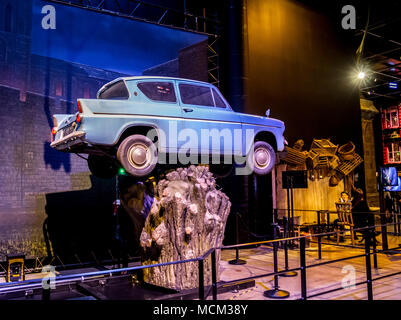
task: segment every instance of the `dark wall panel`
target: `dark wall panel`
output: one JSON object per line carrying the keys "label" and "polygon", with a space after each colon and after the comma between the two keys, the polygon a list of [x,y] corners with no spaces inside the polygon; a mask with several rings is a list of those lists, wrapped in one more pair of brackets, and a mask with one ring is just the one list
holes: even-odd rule
{"label": "dark wall panel", "polygon": [[283,120],[286,125],[285,135],[290,145],[300,138],[305,139],[305,147],[309,148],[312,138],[331,138],[334,143],[341,143],[350,139],[358,144],[361,139],[359,96],[357,88],[350,77],[354,62],[354,49],[349,44],[349,37],[353,35],[353,31],[341,30],[341,5],[332,6],[340,14],[329,17],[297,1],[285,0],[247,0],[248,44],[249,54],[247,67],[249,80],[247,88],[248,100],[246,112],[263,115],[267,108],[271,108],[271,116]]}

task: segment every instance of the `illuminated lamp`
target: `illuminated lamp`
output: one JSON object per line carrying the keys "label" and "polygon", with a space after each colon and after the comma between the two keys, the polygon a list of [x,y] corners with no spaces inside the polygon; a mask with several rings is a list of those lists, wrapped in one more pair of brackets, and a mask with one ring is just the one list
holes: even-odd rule
{"label": "illuminated lamp", "polygon": [[365,72],[361,71],[358,73],[358,79],[362,79],[365,78],[366,75]]}

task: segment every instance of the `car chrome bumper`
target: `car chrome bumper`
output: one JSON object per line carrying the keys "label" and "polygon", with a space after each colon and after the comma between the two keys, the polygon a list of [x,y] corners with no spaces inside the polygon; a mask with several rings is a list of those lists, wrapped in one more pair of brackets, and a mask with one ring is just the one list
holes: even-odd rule
{"label": "car chrome bumper", "polygon": [[71,146],[79,144],[84,142],[85,134],[87,134],[83,131],[76,131],[66,136],[61,139],[54,141],[50,144],[51,147],[56,149],[59,150],[64,150],[70,148]]}

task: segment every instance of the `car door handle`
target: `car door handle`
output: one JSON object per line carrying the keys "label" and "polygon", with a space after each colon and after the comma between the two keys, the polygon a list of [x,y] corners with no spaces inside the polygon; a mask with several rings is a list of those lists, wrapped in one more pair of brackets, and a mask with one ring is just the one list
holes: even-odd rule
{"label": "car door handle", "polygon": [[186,112],[193,112],[193,109],[191,108],[184,108],[182,109]]}

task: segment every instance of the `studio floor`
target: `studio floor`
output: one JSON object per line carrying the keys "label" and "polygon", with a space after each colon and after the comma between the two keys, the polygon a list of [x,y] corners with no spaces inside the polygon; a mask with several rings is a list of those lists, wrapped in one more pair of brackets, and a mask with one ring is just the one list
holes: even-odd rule
{"label": "studio floor", "polygon": [[[355,278],[355,283],[366,281],[365,257],[353,259],[307,268],[306,274],[307,284],[307,293],[308,297],[337,288],[341,288],[351,283],[344,280]],[[235,250],[222,250],[220,265],[220,280],[223,287],[225,282],[274,272],[273,257],[273,250],[271,246],[261,245],[259,246],[240,250],[239,255],[240,259],[245,260],[247,264],[241,265],[233,265],[228,262],[235,259]],[[318,259],[317,243],[311,241],[306,249],[306,266],[310,265],[363,254],[365,251],[363,245],[357,243],[359,247],[351,247],[350,239],[346,238],[345,242],[340,244],[347,246],[337,246],[333,237],[331,240],[323,239],[322,250],[322,260]],[[264,296],[264,292],[274,288],[274,276],[255,278],[255,285],[244,289],[236,290],[232,289],[224,293],[218,294],[218,300],[267,300],[271,299]],[[401,274],[373,281],[373,300],[401,300]],[[401,251],[394,251],[384,254],[377,254],[378,269],[374,269],[373,256],[371,256],[372,275],[373,279],[401,271]],[[352,288],[347,288],[309,298],[309,300],[367,300],[367,284],[362,284]],[[300,272],[298,271],[295,277],[279,277],[279,288],[286,291],[290,294],[287,300],[301,299],[301,281]],[[299,249],[288,249],[288,261],[289,269],[298,268],[300,264]],[[401,236],[388,235],[388,248],[397,248],[401,243]],[[88,268],[57,272],[58,274],[63,275],[96,271],[96,268]],[[280,248],[278,252],[278,265],[279,271],[284,270],[285,265],[284,250]],[[26,279],[38,279],[43,276],[39,273],[27,274]],[[150,297],[124,296],[123,299],[154,299]],[[380,242],[377,249],[381,249],[381,235],[376,238]],[[77,295],[83,299],[89,298],[74,291]],[[0,278],[0,282],[4,282],[4,278]],[[60,295],[59,299],[67,298]],[[207,299],[212,299],[211,294]],[[55,295],[53,299],[58,299]],[[135,264],[129,266],[139,265]]]}
{"label": "studio floor", "polygon": [[[310,268],[306,270],[307,284],[307,295],[309,296],[340,287],[344,284],[350,284],[346,280],[355,275],[355,283],[366,280],[365,265],[366,267],[365,257],[357,258]],[[221,273],[220,280],[225,281],[265,274],[273,271],[273,252],[272,247],[262,245],[256,248],[240,250],[239,258],[247,262],[243,265],[232,265],[227,262],[235,258],[235,250],[222,250]],[[306,250],[306,266],[310,265],[357,255],[364,253],[364,248],[341,247],[327,244],[322,245],[322,259],[318,260],[317,244],[312,242]],[[256,278],[254,287],[248,289],[223,293],[218,295],[218,300],[270,300],[262,294],[267,290],[274,288],[274,277]],[[373,281],[373,300],[401,300],[401,274]],[[377,254],[378,268],[373,268],[373,256],[371,256],[372,274],[373,279],[384,275],[401,271],[401,250],[400,253],[394,252],[387,254]],[[310,300],[362,300],[367,299],[367,287],[365,283],[352,288],[348,288],[310,298]],[[301,298],[301,282],[299,270],[296,277],[279,277],[279,286],[281,290],[289,291],[290,295],[286,300],[295,300]],[[299,249],[290,249],[288,253],[288,259],[289,269],[300,267]],[[388,235],[389,248],[397,247],[401,241],[401,237]],[[278,253],[278,261],[279,271],[284,270],[284,250],[280,249]],[[344,244],[351,245],[347,238]],[[381,236],[377,236],[377,240],[381,241]],[[336,244],[334,240],[327,243]],[[381,249],[380,243],[377,249]],[[325,238],[323,242],[327,242]]]}

